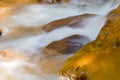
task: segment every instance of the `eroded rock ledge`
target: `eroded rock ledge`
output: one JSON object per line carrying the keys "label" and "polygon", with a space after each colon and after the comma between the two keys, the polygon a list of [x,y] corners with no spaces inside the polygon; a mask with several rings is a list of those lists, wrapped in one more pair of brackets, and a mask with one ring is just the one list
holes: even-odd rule
{"label": "eroded rock ledge", "polygon": [[120,75],[119,77],[120,71],[120,5],[118,8],[109,13],[108,18],[105,25],[98,36],[96,40],[92,42],[85,46],[73,56],[67,60],[63,67],[61,69],[59,74],[60,76],[60,80],[120,80]]}

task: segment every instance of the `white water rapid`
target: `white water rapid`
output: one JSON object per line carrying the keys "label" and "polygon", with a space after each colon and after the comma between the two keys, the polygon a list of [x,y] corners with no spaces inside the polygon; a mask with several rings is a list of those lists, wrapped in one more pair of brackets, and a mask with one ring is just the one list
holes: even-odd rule
{"label": "white water rapid", "polygon": [[[95,40],[98,34],[102,27],[105,23],[107,14],[118,6],[120,1],[118,0],[71,0],[71,3],[61,4],[42,5],[38,4],[19,6],[14,6],[0,7],[0,30],[2,33],[0,37],[0,80],[59,80],[57,74],[57,73],[62,65],[66,59],[70,57],[72,55],[67,54],[63,55],[63,54],[52,55],[48,55],[42,52],[42,48],[46,47],[49,44],[55,41],[61,40],[67,37],[78,34],[84,36],[88,38],[92,41]],[[78,28],[72,28],[66,25],[62,27],[56,29],[49,32],[45,32],[41,27],[46,24],[53,21],[69,17],[72,16],[81,15],[84,14],[94,14],[97,16],[92,16],[87,19],[83,20],[85,24],[81,26]]]}

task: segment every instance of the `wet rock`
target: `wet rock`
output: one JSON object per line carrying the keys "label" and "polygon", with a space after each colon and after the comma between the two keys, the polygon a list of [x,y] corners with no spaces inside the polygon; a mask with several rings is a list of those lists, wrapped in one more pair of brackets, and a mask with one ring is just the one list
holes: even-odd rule
{"label": "wet rock", "polygon": [[39,0],[37,1],[43,4],[49,4],[60,3],[69,2],[71,0]]}
{"label": "wet rock", "polygon": [[118,48],[120,45],[120,40],[118,39],[116,39],[113,44],[113,48]]}
{"label": "wet rock", "polygon": [[92,18],[93,17],[98,16],[94,14],[82,14],[84,15],[80,15],[69,17],[62,19],[57,20],[49,23],[44,26],[43,25],[43,30],[47,31],[48,32],[49,32],[55,29],[66,26],[77,28],[75,27],[81,27],[86,25],[88,19]]}
{"label": "wet rock", "polygon": [[2,35],[2,31],[0,31],[0,37]]}
{"label": "wet rock", "polygon": [[73,53],[80,49],[80,48],[90,41],[87,37],[78,35],[74,35],[72,36],[71,36],[61,40],[53,42],[43,49],[44,52],[47,53],[53,54],[54,53],[59,53],[64,54]]}
{"label": "wet rock", "polygon": [[10,6],[18,4],[17,5],[30,4],[34,4],[39,2],[36,0],[0,0],[0,6]]}
{"label": "wet rock", "polygon": [[86,76],[80,76],[82,77],[75,79],[78,80],[88,80]]}
{"label": "wet rock", "polygon": [[4,50],[0,50],[0,61],[6,61],[10,62],[8,61],[19,60],[23,60],[27,59],[26,55],[20,52],[21,53],[11,50],[6,50],[8,49]]}
{"label": "wet rock", "polygon": [[6,6],[10,6],[17,5],[18,6],[28,4],[59,4],[69,2],[71,0],[0,0],[0,7]]}
{"label": "wet rock", "polygon": [[[119,16],[120,9],[120,5],[118,8],[109,13],[107,22],[102,29],[99,34],[96,40],[92,42],[85,46],[73,56],[67,60],[63,67],[61,68],[60,72],[60,76],[68,77],[65,75],[69,73],[70,73],[69,76],[72,77],[74,75],[73,79],[70,80],[76,80],[76,78],[81,76],[80,72],[87,71],[88,73],[88,75],[87,75],[89,79],[87,80],[120,80],[120,75],[119,77],[120,72],[120,68],[119,70],[120,64],[120,46],[120,14]],[[81,79],[79,80],[85,80],[88,78],[81,77]],[[80,68],[78,71],[77,67],[80,66]],[[111,16],[111,14],[115,14]],[[77,72],[76,70],[77,68]]]}

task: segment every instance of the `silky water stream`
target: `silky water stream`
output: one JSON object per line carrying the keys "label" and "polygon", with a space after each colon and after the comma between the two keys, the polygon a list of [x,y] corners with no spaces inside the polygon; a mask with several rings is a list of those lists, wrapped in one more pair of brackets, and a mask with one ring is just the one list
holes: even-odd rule
{"label": "silky water stream", "polygon": [[[100,0],[102,1],[94,0],[73,0],[69,3],[65,4],[59,4],[43,5],[37,4],[31,5],[17,6],[1,7],[0,10],[0,29],[1,33],[0,40],[0,80],[59,80],[57,74],[60,68],[67,58],[68,58],[72,55],[69,51],[65,51],[64,53],[54,51],[54,49],[52,50],[48,50],[44,48],[49,45],[53,42],[55,42],[59,43],[59,41],[74,35],[80,36],[79,40],[81,41],[80,44],[84,45],[91,41],[95,40],[98,34],[102,27],[105,23],[107,14],[112,10],[118,6],[119,2],[119,0],[113,1],[115,0]],[[76,37],[72,37],[72,42],[76,42],[74,41]],[[66,46],[63,43],[62,47]],[[77,44],[79,44],[79,41],[78,42]],[[51,46],[54,47],[55,45]]]}

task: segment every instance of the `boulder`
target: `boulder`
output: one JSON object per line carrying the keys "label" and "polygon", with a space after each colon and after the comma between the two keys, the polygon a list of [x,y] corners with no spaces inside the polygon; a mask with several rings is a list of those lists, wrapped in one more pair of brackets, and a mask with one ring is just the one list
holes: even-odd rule
{"label": "boulder", "polygon": [[[80,50],[73,56],[66,61],[64,65],[61,69],[59,74],[60,76],[60,80],[120,80],[120,75],[119,77],[120,71],[120,37],[120,5],[119,7],[111,12],[108,16],[108,21],[107,19],[106,23],[102,29],[96,40],[90,43],[85,46]],[[84,79],[82,78],[83,76],[84,74],[86,78]]]}
{"label": "boulder", "polygon": [[47,54],[52,54],[56,53],[65,54],[70,54],[74,53],[79,50],[79,49],[90,41],[87,37],[78,35],[72,35],[72,36],[65,38],[61,40],[57,41],[51,43],[43,49],[43,53],[44,52]]}

